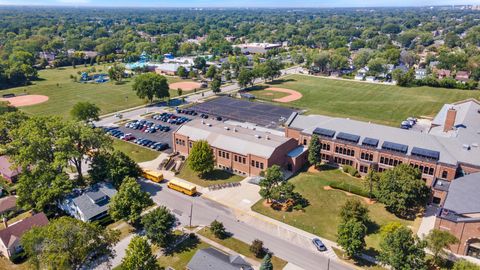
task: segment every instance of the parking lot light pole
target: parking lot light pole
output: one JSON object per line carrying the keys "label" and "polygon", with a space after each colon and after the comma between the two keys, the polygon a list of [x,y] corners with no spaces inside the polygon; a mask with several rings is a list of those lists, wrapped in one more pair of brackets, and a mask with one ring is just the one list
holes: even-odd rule
{"label": "parking lot light pole", "polygon": [[189,226],[191,229],[192,225],[192,221],[193,209],[193,201],[191,204],[189,219]]}

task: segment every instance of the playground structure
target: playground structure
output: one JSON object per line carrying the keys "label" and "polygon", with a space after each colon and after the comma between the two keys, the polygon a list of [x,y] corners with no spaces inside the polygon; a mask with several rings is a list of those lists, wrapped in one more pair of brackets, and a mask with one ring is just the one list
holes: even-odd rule
{"label": "playground structure", "polygon": [[108,74],[96,74],[90,75],[86,72],[82,72],[81,75],[80,82],[86,83],[87,82],[103,83],[109,81],[109,79]]}

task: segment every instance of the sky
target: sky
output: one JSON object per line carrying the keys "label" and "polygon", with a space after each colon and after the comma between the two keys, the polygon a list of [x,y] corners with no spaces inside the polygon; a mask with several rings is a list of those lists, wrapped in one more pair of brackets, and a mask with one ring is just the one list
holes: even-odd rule
{"label": "sky", "polygon": [[235,0],[146,0],[0,0],[0,5],[46,5],[69,6],[101,6],[124,7],[268,7],[272,8],[279,7],[366,7],[401,6],[418,6],[441,5],[460,5],[467,4],[480,5],[480,0],[387,0],[298,0],[294,1],[290,0],[243,0],[241,1]]}

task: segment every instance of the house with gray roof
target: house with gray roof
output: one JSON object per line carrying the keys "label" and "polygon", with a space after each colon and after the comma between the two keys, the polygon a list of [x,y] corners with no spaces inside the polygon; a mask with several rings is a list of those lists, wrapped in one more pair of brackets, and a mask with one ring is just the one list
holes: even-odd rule
{"label": "house with gray roof", "polygon": [[111,199],[117,192],[115,188],[109,183],[97,183],[84,190],[78,190],[68,196],[64,201],[59,204],[60,208],[72,216],[85,222],[88,222],[100,219],[108,215],[109,204]]}
{"label": "house with gray roof", "polygon": [[244,260],[240,255],[231,255],[214,248],[209,248],[201,249],[197,251],[188,264],[186,268],[188,270],[248,270],[253,269],[251,265]]}

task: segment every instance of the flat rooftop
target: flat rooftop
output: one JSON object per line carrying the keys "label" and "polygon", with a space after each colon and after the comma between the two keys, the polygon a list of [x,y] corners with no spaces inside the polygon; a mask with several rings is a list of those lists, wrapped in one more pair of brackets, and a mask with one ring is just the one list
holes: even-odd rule
{"label": "flat rooftop", "polygon": [[268,158],[273,154],[275,150],[283,144],[293,139],[280,136],[264,131],[227,124],[223,122],[211,119],[195,119],[181,126],[176,132],[176,134],[187,136],[193,141],[206,140],[212,146],[216,148],[244,155],[251,154],[260,157]]}

